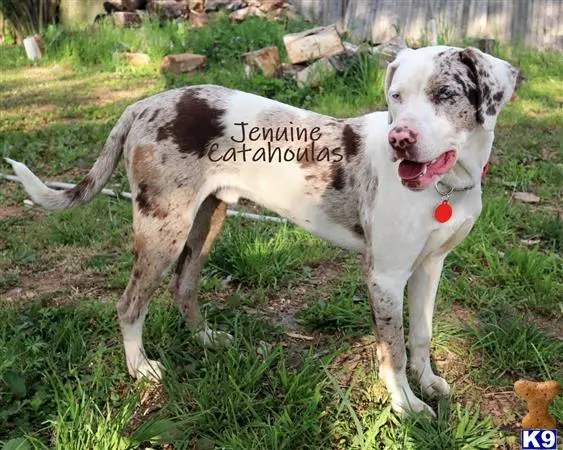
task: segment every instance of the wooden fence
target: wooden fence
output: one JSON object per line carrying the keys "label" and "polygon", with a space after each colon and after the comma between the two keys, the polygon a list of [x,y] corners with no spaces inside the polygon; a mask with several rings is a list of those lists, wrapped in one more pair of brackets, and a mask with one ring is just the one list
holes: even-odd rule
{"label": "wooden fence", "polygon": [[494,38],[504,43],[520,43],[533,48],[556,48],[563,51],[563,0],[292,0],[297,10],[308,19],[317,20],[325,24],[337,23],[353,37],[359,40],[369,40],[374,43],[382,42],[398,34],[403,35],[407,41],[430,41],[434,27],[439,37],[443,37],[448,42],[454,42],[466,38],[480,37]]}

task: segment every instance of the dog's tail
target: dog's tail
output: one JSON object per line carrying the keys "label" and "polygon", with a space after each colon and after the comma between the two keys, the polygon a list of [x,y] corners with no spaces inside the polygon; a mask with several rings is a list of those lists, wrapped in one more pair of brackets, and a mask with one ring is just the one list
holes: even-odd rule
{"label": "dog's tail", "polygon": [[86,177],[75,187],[65,190],[57,190],[47,187],[26,165],[8,158],[4,158],[12,167],[26,191],[34,202],[50,210],[65,209],[84,204],[91,200],[94,196],[100,192],[109,179],[118,163],[123,150],[124,144],[130,129],[136,117],[134,104],[126,109],[112,130],[99,157],[96,161]]}

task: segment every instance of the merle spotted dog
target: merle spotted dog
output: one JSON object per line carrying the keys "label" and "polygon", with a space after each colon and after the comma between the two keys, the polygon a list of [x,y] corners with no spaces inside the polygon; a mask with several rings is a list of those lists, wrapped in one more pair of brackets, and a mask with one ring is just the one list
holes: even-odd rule
{"label": "merle spotted dog", "polygon": [[362,252],[371,308],[378,335],[379,374],[391,395],[393,408],[398,412],[432,410],[412,392],[406,377],[407,360],[402,317],[404,290],[408,288],[410,368],[425,395],[448,395],[450,386],[432,371],[429,352],[435,299],[445,256],[467,236],[481,211],[481,173],[491,153],[496,120],[502,106],[512,98],[520,72],[506,62],[476,50],[439,46],[415,50],[404,49],[386,70],[385,89],[389,110],[347,119],[329,117],[247,93],[211,85],[192,86],[163,92],[129,106],[113,129],[100,156],[82,182],[68,191],[49,190],[24,164],[9,160],[31,198],[48,209],[70,208],[90,201],[106,184],[123,153],[133,197],[135,263],[127,288],[117,304],[128,369],[133,377],[160,378],[163,366],[146,357],[141,336],[149,299],[170,266],[177,261],[173,286],[176,302],[188,324],[206,344],[229,340],[228,334],[211,331],[200,314],[197,299],[200,270],[224,222],[227,203],[236,203],[240,197],[250,199],[338,246]]}

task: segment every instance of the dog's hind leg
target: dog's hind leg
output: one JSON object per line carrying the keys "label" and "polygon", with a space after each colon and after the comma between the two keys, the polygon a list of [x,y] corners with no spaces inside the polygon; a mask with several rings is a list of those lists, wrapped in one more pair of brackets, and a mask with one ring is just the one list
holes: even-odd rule
{"label": "dog's hind leg", "polygon": [[226,204],[211,194],[202,204],[197,213],[186,242],[177,264],[176,275],[172,285],[176,303],[180,311],[183,315],[189,328],[197,332],[198,337],[204,345],[225,344],[232,338],[226,333],[212,331],[202,317],[198,302],[198,294],[201,269],[210,250],[223,225],[226,215]]}
{"label": "dog's hind leg", "polygon": [[142,336],[144,320],[147,313],[148,300],[160,283],[167,269],[178,257],[189,232],[194,212],[189,203],[165,209],[153,202],[150,209],[141,202],[141,207],[136,202],[134,209],[135,263],[126,289],[117,304],[117,309],[123,340],[128,370],[131,375],[137,378],[146,377],[154,380],[160,378],[162,369],[160,363],[147,359],[144,350]]}

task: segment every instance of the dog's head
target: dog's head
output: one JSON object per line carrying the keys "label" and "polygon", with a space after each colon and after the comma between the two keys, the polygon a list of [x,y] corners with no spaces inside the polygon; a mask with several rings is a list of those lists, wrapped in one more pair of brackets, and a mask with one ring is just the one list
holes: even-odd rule
{"label": "dog's head", "polygon": [[433,184],[457,164],[463,165],[464,171],[472,178],[478,177],[489,152],[496,120],[502,106],[510,100],[521,77],[520,71],[505,61],[484,53],[475,48],[462,49],[453,47],[435,46],[416,50],[406,49],[400,52],[395,60],[388,66],[385,83],[385,92],[389,110],[389,127],[388,138],[394,160],[400,160],[399,175],[404,185],[412,190],[422,190]]}

